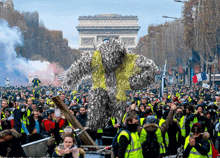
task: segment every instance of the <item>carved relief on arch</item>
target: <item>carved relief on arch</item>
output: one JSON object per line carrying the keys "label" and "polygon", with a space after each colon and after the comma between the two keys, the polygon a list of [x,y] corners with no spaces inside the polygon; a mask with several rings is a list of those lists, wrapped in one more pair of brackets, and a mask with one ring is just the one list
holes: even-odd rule
{"label": "carved relief on arch", "polygon": [[95,42],[95,38],[81,38],[81,43],[82,47],[84,45],[93,45]]}

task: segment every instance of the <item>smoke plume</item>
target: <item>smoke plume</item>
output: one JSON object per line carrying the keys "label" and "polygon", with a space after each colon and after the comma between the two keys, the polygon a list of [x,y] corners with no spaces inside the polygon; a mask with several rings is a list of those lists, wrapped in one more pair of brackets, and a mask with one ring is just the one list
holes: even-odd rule
{"label": "smoke plume", "polygon": [[39,60],[34,61],[25,59],[25,58],[20,56],[18,57],[16,52],[15,50],[16,46],[22,46],[23,42],[22,43],[23,39],[21,33],[21,32],[18,27],[9,27],[8,23],[3,19],[0,19],[0,73],[1,71],[0,80],[0,86],[5,86],[5,78],[9,78],[12,86],[23,85],[25,86],[37,75],[41,81],[44,85],[55,85],[55,86],[59,85],[58,81],[57,80],[57,75],[63,72],[63,69],[58,66],[58,64],[52,63],[45,61],[43,62]]}

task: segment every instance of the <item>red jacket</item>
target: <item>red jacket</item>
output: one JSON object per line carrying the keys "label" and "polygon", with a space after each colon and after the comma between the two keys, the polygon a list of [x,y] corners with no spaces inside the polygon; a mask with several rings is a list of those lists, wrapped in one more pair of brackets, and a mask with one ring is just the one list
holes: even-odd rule
{"label": "red jacket", "polygon": [[[55,122],[52,121],[48,119],[46,119],[41,122],[43,122],[45,131],[50,131],[54,129],[55,129]],[[59,129],[62,128],[63,124],[64,126],[65,120],[64,119],[60,119],[59,122]]]}

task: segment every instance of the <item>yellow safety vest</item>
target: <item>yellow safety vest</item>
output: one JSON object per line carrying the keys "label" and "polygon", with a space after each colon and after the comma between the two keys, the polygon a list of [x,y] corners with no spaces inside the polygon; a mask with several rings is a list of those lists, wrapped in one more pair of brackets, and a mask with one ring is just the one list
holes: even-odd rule
{"label": "yellow safety vest", "polygon": [[[130,144],[128,144],[124,157],[125,158],[143,158],[142,149],[139,136],[138,137],[138,132],[133,133],[132,131],[131,136]],[[129,141],[129,135],[124,129],[119,135],[117,139],[118,144],[119,142],[120,138],[123,134]]]}
{"label": "yellow safety vest", "polygon": [[113,118],[112,116],[111,121],[113,126],[114,126],[116,121],[114,116]]}
{"label": "yellow safety vest", "polygon": [[190,122],[189,127],[190,125],[190,133],[192,133],[191,129],[192,129],[193,124],[198,122],[198,121],[197,117],[193,117],[195,118],[191,121]]}
{"label": "yellow safety vest", "polygon": [[[136,66],[135,63],[136,59],[140,56],[133,54],[126,54],[123,64],[115,71],[117,84],[117,90],[116,97],[118,101],[126,101],[126,95],[125,91],[127,90],[131,90],[131,88],[129,82],[129,77],[130,77],[135,74],[139,73],[141,69]],[[102,59],[100,51],[99,52],[98,50],[93,53],[91,65],[93,69],[92,75],[93,85],[93,89],[96,89],[101,88],[105,90],[107,90],[105,75],[105,69],[102,63]]]}
{"label": "yellow safety vest", "polygon": [[[19,120],[25,125],[25,128],[28,124],[29,126],[29,119],[26,118],[29,116],[24,116],[23,114],[23,118]],[[21,133],[24,133],[24,131],[21,127]]]}
{"label": "yellow safety vest", "polygon": [[186,116],[182,116],[179,123],[180,125],[181,131],[181,135],[184,137],[186,137],[186,130],[185,126],[186,120]]}
{"label": "yellow safety vest", "polygon": [[[157,142],[159,143],[160,147],[160,154],[166,153],[165,144],[164,146],[162,133],[160,129],[161,128],[157,128],[156,132],[155,133],[157,137]],[[140,136],[140,140],[141,144],[146,141],[147,133],[148,132],[144,129],[142,129],[141,132]]]}
{"label": "yellow safety vest", "polygon": [[[166,132],[165,135],[165,142],[168,148],[169,144],[169,139],[168,132]],[[159,122],[159,126],[161,126],[166,120],[162,118],[161,118]]]}
{"label": "yellow safety vest", "polygon": [[145,118],[143,117],[144,118],[140,118],[140,124],[142,127],[145,119]]}
{"label": "yellow safety vest", "polygon": [[[212,149],[210,141],[208,139],[208,141],[210,145],[210,149],[207,155],[201,155],[193,146],[192,149],[190,151],[189,157],[187,158],[207,158],[208,155],[208,158],[212,158]],[[186,149],[189,143],[189,140],[190,136],[191,135],[187,136],[185,140],[184,149]],[[199,145],[201,146],[200,143]]]}
{"label": "yellow safety vest", "polygon": [[127,115],[127,112],[126,112],[123,117],[122,121],[123,123]]}

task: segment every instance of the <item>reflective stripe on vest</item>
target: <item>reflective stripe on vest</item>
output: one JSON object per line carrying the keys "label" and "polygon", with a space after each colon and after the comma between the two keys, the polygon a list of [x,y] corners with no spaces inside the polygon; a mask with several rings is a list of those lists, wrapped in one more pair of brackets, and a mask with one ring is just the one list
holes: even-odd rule
{"label": "reflective stripe on vest", "polygon": [[[143,158],[142,151],[142,149],[138,134],[138,132],[133,133],[132,131],[131,135],[131,139],[130,144],[128,144],[125,155],[124,156],[125,158],[129,157],[130,158]],[[123,134],[129,141],[129,134],[127,132],[123,130],[119,135],[117,139],[118,144],[119,142],[120,138]]]}
{"label": "reflective stripe on vest", "polygon": [[[129,77],[140,72],[141,69],[135,65],[135,63],[136,59],[140,56],[133,54],[131,54],[127,53],[124,59],[123,64],[122,63],[116,71],[115,70],[117,85],[117,91],[116,96],[117,100],[122,101],[126,101],[126,95],[125,91],[127,90],[131,90],[131,88],[129,82]],[[105,75],[105,69],[102,63],[102,57],[100,51],[99,52],[98,50],[93,53],[91,65],[93,69],[92,74],[93,85],[93,89],[103,88],[103,89],[107,90]]]}
{"label": "reflective stripe on vest", "polygon": [[[209,143],[210,147],[209,151],[207,155],[201,155],[193,146],[192,149],[190,151],[189,157],[187,158],[207,158],[208,155],[208,158],[212,158],[212,149],[211,144],[209,140],[207,140]],[[189,143],[189,140],[190,136],[191,135],[187,136],[185,140],[184,149],[186,149]],[[201,146],[200,143],[199,145]]]}

